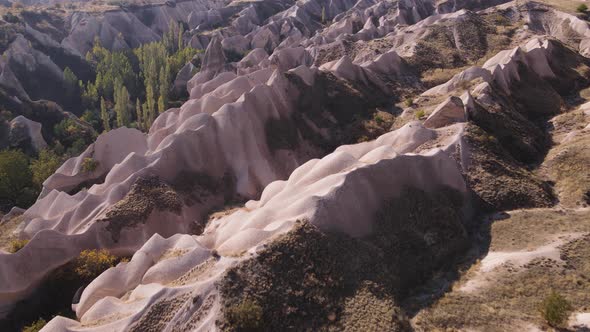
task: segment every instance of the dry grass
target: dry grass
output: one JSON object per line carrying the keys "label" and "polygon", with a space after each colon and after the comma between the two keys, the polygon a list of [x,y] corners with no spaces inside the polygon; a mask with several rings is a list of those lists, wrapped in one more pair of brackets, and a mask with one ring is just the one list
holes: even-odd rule
{"label": "dry grass", "polygon": [[[570,302],[574,310],[587,312],[590,308],[590,235],[587,234],[560,247],[563,264],[547,259],[536,259],[520,269],[508,266],[500,267],[488,285],[479,291],[468,293],[456,289],[448,293],[432,306],[419,313],[414,320],[417,331],[449,330],[458,329],[464,330],[471,328],[486,331],[507,331],[522,330],[527,326],[546,326],[539,309],[544,299],[553,291],[560,293]],[[508,219],[496,222],[491,228],[492,248],[496,250],[522,249],[531,244],[539,244],[553,233],[580,231],[588,231],[590,227],[590,210],[574,211],[570,210],[562,212],[545,209],[522,211],[514,214]],[[470,271],[464,274],[458,284],[462,284],[471,277],[478,267],[474,266]]]}
{"label": "dry grass", "polygon": [[491,226],[491,230],[492,236],[490,246],[490,251],[514,251],[534,248],[548,242],[559,233],[569,233],[590,232],[590,210],[580,210],[533,209],[533,210],[512,211],[509,218],[495,221]]}
{"label": "dry grass", "polygon": [[17,216],[4,223],[0,224],[0,248],[10,252],[10,248],[12,241],[17,240],[13,233],[14,231],[23,220],[22,216]]}
{"label": "dry grass", "polygon": [[588,166],[590,163],[590,133],[586,132],[580,132],[575,136],[551,149],[543,165],[543,168],[549,177],[556,183],[555,187],[562,205],[567,207],[586,206],[590,203],[590,172]]}
{"label": "dry grass", "polygon": [[585,2],[578,0],[542,0],[538,2],[542,2],[552,6],[559,10],[573,14],[577,14],[576,9],[580,4],[584,3]]}
{"label": "dry grass", "polygon": [[[580,130],[584,128],[589,121],[586,120],[583,109],[579,108],[573,111],[561,114],[552,119],[551,122],[554,128],[552,132],[555,141],[561,141],[562,136],[569,133],[574,130]],[[590,98],[590,91],[588,91],[589,95]]]}
{"label": "dry grass", "polygon": [[466,69],[470,66],[462,66],[464,67],[450,68],[436,68],[427,70],[422,73],[422,81],[425,87],[428,88],[434,87],[445,83],[451,79],[452,77]]}

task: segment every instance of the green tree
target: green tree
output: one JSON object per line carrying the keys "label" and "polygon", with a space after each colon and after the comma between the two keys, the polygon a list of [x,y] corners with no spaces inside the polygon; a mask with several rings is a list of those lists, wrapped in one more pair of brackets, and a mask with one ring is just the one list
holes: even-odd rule
{"label": "green tree", "polygon": [[66,67],[63,72],[64,76],[64,81],[69,85],[73,86],[77,86],[78,82],[78,79],[74,72],[68,67]]}
{"label": "green tree", "polygon": [[108,112],[106,107],[106,103],[103,97],[101,97],[100,107],[101,109],[101,117],[104,131],[107,132],[111,130],[110,125],[110,120]]}
{"label": "green tree", "polygon": [[162,98],[162,100],[163,108],[160,108],[160,113],[163,113],[162,109],[166,108],[168,103],[168,95],[170,88],[170,78],[169,76],[170,66],[167,62],[166,65],[160,68],[159,85],[160,98]]}
{"label": "green tree", "polygon": [[184,36],[184,28],[183,26],[179,21],[178,26],[178,46],[177,51],[180,52],[184,47],[183,34]]}
{"label": "green tree", "polygon": [[99,130],[100,126],[100,120],[96,111],[94,110],[86,110],[80,118],[82,120],[89,124],[94,128],[98,130]]}
{"label": "green tree", "polygon": [[122,84],[120,80],[116,80],[115,103],[115,111],[117,118],[117,126],[119,127],[128,126],[130,122],[129,110],[128,109],[129,99],[129,95],[126,87]]}
{"label": "green tree", "polygon": [[181,50],[169,56],[168,60],[169,68],[169,74],[172,76],[179,72],[182,67],[192,59],[195,55],[201,51],[190,47],[186,47]]}
{"label": "green tree", "polygon": [[149,111],[148,107],[147,102],[145,104],[144,102],[142,106],[143,116],[143,128],[145,128],[145,131],[148,133],[151,125],[149,122]]}
{"label": "green tree", "polygon": [[66,153],[72,155],[76,155],[85,149],[87,145],[95,139],[95,131],[74,119],[68,118],[55,125],[53,129],[56,139],[67,147]]}
{"label": "green tree", "polygon": [[95,40],[93,48],[87,53],[86,58],[88,61],[95,65],[97,74],[94,85],[99,95],[114,101],[115,83],[118,79],[129,89],[135,92],[137,83],[137,77],[134,71],[128,56],[123,52],[112,52],[102,47],[99,40]]}
{"label": "green tree", "polygon": [[142,130],[143,124],[143,115],[141,107],[141,103],[138,97],[136,100],[135,106],[136,110],[136,118],[137,128],[140,130]]}
{"label": "green tree", "polygon": [[139,61],[140,75],[144,82],[146,89],[150,84],[157,92],[158,88],[159,69],[164,66],[168,57],[168,53],[163,42],[155,42],[153,43],[145,44],[138,48],[134,51]]}
{"label": "green tree", "polygon": [[20,151],[8,150],[0,152],[0,203],[12,205],[19,205],[25,207],[34,202],[36,194],[32,187],[32,174],[29,165],[28,157]]}
{"label": "green tree", "polygon": [[32,175],[32,181],[38,188],[42,187],[44,181],[50,176],[61,166],[62,162],[61,158],[50,149],[44,149],[39,152],[39,155],[37,159],[32,161],[30,167]]}
{"label": "green tree", "polygon": [[165,104],[163,96],[160,96],[158,99],[158,110],[160,114],[165,112],[166,110]]}
{"label": "green tree", "polygon": [[181,37],[181,25],[173,20],[170,20],[168,28],[168,31],[165,32],[162,37],[162,42],[166,49],[170,52],[176,51],[176,47],[180,48],[182,38]]}
{"label": "green tree", "polygon": [[145,119],[146,121],[146,129],[151,127],[151,125],[155,119],[156,109],[155,110],[156,104],[156,103],[154,91],[153,87],[151,84],[147,86],[146,91],[146,100],[148,115]]}

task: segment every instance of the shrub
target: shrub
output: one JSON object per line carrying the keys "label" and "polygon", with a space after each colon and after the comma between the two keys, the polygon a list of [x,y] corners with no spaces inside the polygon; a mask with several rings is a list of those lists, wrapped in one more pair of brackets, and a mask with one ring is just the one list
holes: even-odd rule
{"label": "shrub", "polygon": [[251,331],[260,330],[262,327],[262,314],[263,316],[262,308],[256,302],[247,299],[237,305],[231,306],[228,310],[226,314],[229,323],[237,330],[242,330]]}
{"label": "shrub", "polygon": [[11,240],[8,247],[8,251],[11,253],[15,253],[17,252],[25,246],[29,241],[30,240],[23,240],[13,239],[15,240]]}
{"label": "shrub", "polygon": [[425,112],[422,110],[418,110],[420,111],[417,111],[415,115],[417,119],[420,119],[424,117],[425,116]]}
{"label": "shrub", "polygon": [[505,16],[500,13],[495,13],[490,15],[490,20],[494,25],[503,26],[507,26],[511,23],[509,19]]}
{"label": "shrub", "polygon": [[379,115],[375,115],[374,118],[375,122],[379,125],[383,124],[385,122],[383,118]]}
{"label": "shrub", "polygon": [[31,162],[30,168],[32,173],[33,179],[33,183],[39,187],[41,187],[44,181],[56,171],[60,167],[61,163],[61,158],[55,153],[52,150],[46,149],[39,151],[38,159]]}
{"label": "shrub", "polygon": [[90,280],[95,278],[103,272],[117,263],[117,257],[110,254],[107,250],[102,249],[100,250],[83,250],[75,262],[75,272],[80,278]]}
{"label": "shrub", "polygon": [[543,301],[541,305],[540,311],[545,321],[551,326],[556,327],[560,326],[567,321],[570,312],[572,308],[568,301],[564,297],[558,293],[553,290]]}
{"label": "shrub", "polygon": [[22,332],[37,332],[41,330],[47,323],[44,319],[38,319],[38,320],[27,326],[23,328]]}
{"label": "shrub", "polygon": [[82,171],[85,172],[92,172],[96,170],[99,164],[99,162],[92,158],[84,158],[83,162],[82,163]]}
{"label": "shrub", "polygon": [[2,151],[0,154],[0,204],[5,204],[10,206],[19,205],[26,208],[35,198],[36,194],[32,188],[32,174],[29,168],[29,161],[27,156],[20,151]]}
{"label": "shrub", "polygon": [[55,125],[53,129],[56,140],[62,143],[67,149],[67,153],[71,155],[76,155],[85,149],[87,145],[95,140],[95,134],[92,129],[72,119],[67,118]]}
{"label": "shrub", "polygon": [[406,107],[410,107],[414,105],[414,102],[412,98],[410,97],[409,97],[405,99],[404,103]]}
{"label": "shrub", "polygon": [[576,11],[580,13],[585,13],[588,9],[587,5],[585,4],[579,4],[581,5],[577,6]]}

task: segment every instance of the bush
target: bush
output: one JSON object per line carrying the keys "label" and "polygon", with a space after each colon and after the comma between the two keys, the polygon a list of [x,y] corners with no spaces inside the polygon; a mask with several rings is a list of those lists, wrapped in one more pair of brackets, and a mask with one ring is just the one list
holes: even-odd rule
{"label": "bush", "polygon": [[29,241],[30,240],[23,240],[13,239],[15,240],[11,240],[8,247],[8,252],[12,253],[16,253],[17,252],[25,246]]}
{"label": "bush", "polygon": [[85,172],[89,173],[95,171],[97,168],[99,164],[100,163],[92,158],[84,158],[83,162],[82,163],[82,171]]}
{"label": "bush", "polygon": [[375,115],[374,118],[375,122],[379,125],[383,124],[385,122],[383,118],[379,115]]}
{"label": "bush", "polygon": [[75,273],[82,279],[90,280],[95,278],[109,268],[115,266],[118,260],[116,256],[111,255],[107,250],[102,249],[100,250],[83,250],[75,262]]}
{"label": "bush", "polygon": [[4,204],[10,206],[19,205],[26,208],[35,199],[36,193],[32,188],[32,174],[29,168],[29,161],[27,156],[20,151],[13,151],[9,150],[0,152],[0,205]]}
{"label": "bush", "polygon": [[417,111],[415,115],[417,119],[420,119],[424,117],[425,116],[425,112],[422,110],[418,111]]}
{"label": "bush", "polygon": [[550,326],[557,327],[561,326],[562,324],[566,322],[572,309],[571,305],[569,303],[563,296],[553,290],[543,301],[541,305],[540,311],[544,319]]}
{"label": "bush", "polygon": [[30,167],[32,174],[33,182],[36,186],[41,187],[44,181],[56,171],[60,166],[62,162],[61,158],[55,153],[51,150],[47,149],[43,149],[39,154],[38,159],[32,161]]}
{"label": "bush", "polygon": [[405,99],[404,103],[406,107],[410,107],[414,105],[413,99],[409,97]]}
{"label": "bush", "polygon": [[72,119],[67,118],[55,125],[53,129],[56,140],[62,143],[67,149],[67,153],[71,155],[76,155],[80,153],[85,149],[87,145],[94,141],[95,137],[95,134],[92,129],[85,126]]}
{"label": "bush", "polygon": [[86,122],[92,126],[95,130],[99,131],[102,129],[101,126],[102,125],[100,117],[97,111],[91,110],[86,110],[80,118],[82,120]]}
{"label": "bush", "polygon": [[579,4],[581,5],[577,6],[576,11],[580,13],[585,13],[588,9],[587,5],[585,4]]}
{"label": "bush", "polygon": [[245,300],[238,305],[235,305],[229,308],[226,314],[229,323],[237,330],[247,331],[251,331],[260,330],[262,327],[262,314],[263,316],[262,308],[255,302],[251,300]]}
{"label": "bush", "polygon": [[23,328],[22,332],[37,332],[41,330],[47,323],[44,319],[38,319],[38,320],[27,326]]}

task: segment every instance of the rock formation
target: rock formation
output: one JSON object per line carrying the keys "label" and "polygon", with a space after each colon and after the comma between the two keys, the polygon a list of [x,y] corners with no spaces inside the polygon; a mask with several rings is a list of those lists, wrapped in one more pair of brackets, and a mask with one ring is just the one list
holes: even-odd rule
{"label": "rock formation", "polygon": [[[446,313],[448,302],[426,303],[443,295],[419,288],[443,277],[458,279],[458,261],[482,246],[487,225],[482,216],[502,211],[557,211],[556,204],[571,209],[589,204],[590,183],[586,178],[588,123],[587,106],[579,107],[590,84],[586,21],[543,4],[497,1],[364,0],[252,2],[190,1],[90,15],[82,12],[69,16],[71,30],[59,45],[84,55],[96,34],[110,49],[125,49],[158,39],[170,17],[188,24],[191,43],[205,50],[199,72],[193,75],[193,63],[185,65],[174,82],[177,89],[185,87],[190,100],[159,115],[147,134],[124,127],[100,135],[82,154],[66,161],[44,184],[39,200],[22,214],[16,235],[30,241],[16,253],[0,252],[0,316],[15,321],[14,307],[31,296],[52,273],[89,249],[105,249],[118,256],[132,256],[81,287],[73,302],[76,319],[57,316],[46,325],[43,331],[192,331],[260,329],[359,330],[426,330],[445,327],[437,313]],[[569,246],[562,259],[583,272],[586,267],[578,261],[585,235],[578,234],[559,244]],[[4,64],[0,81],[19,93],[29,93],[10,66]],[[20,117],[36,150],[44,144],[39,125]],[[537,319],[510,316],[498,327],[541,326]],[[31,50],[22,63],[56,69],[48,60]],[[575,295],[576,325],[584,324],[580,296]],[[494,328],[476,320],[452,327],[485,329]],[[29,47],[20,35],[11,45],[7,54]],[[235,311],[247,307],[256,317],[245,323]],[[441,289],[453,297],[458,290],[448,288],[452,281],[443,280]],[[90,159],[96,167],[89,170],[82,165]],[[481,273],[495,269],[483,263]],[[589,232],[585,223],[575,232]],[[479,287],[478,279],[464,287]],[[587,213],[582,209],[567,213]]]}

